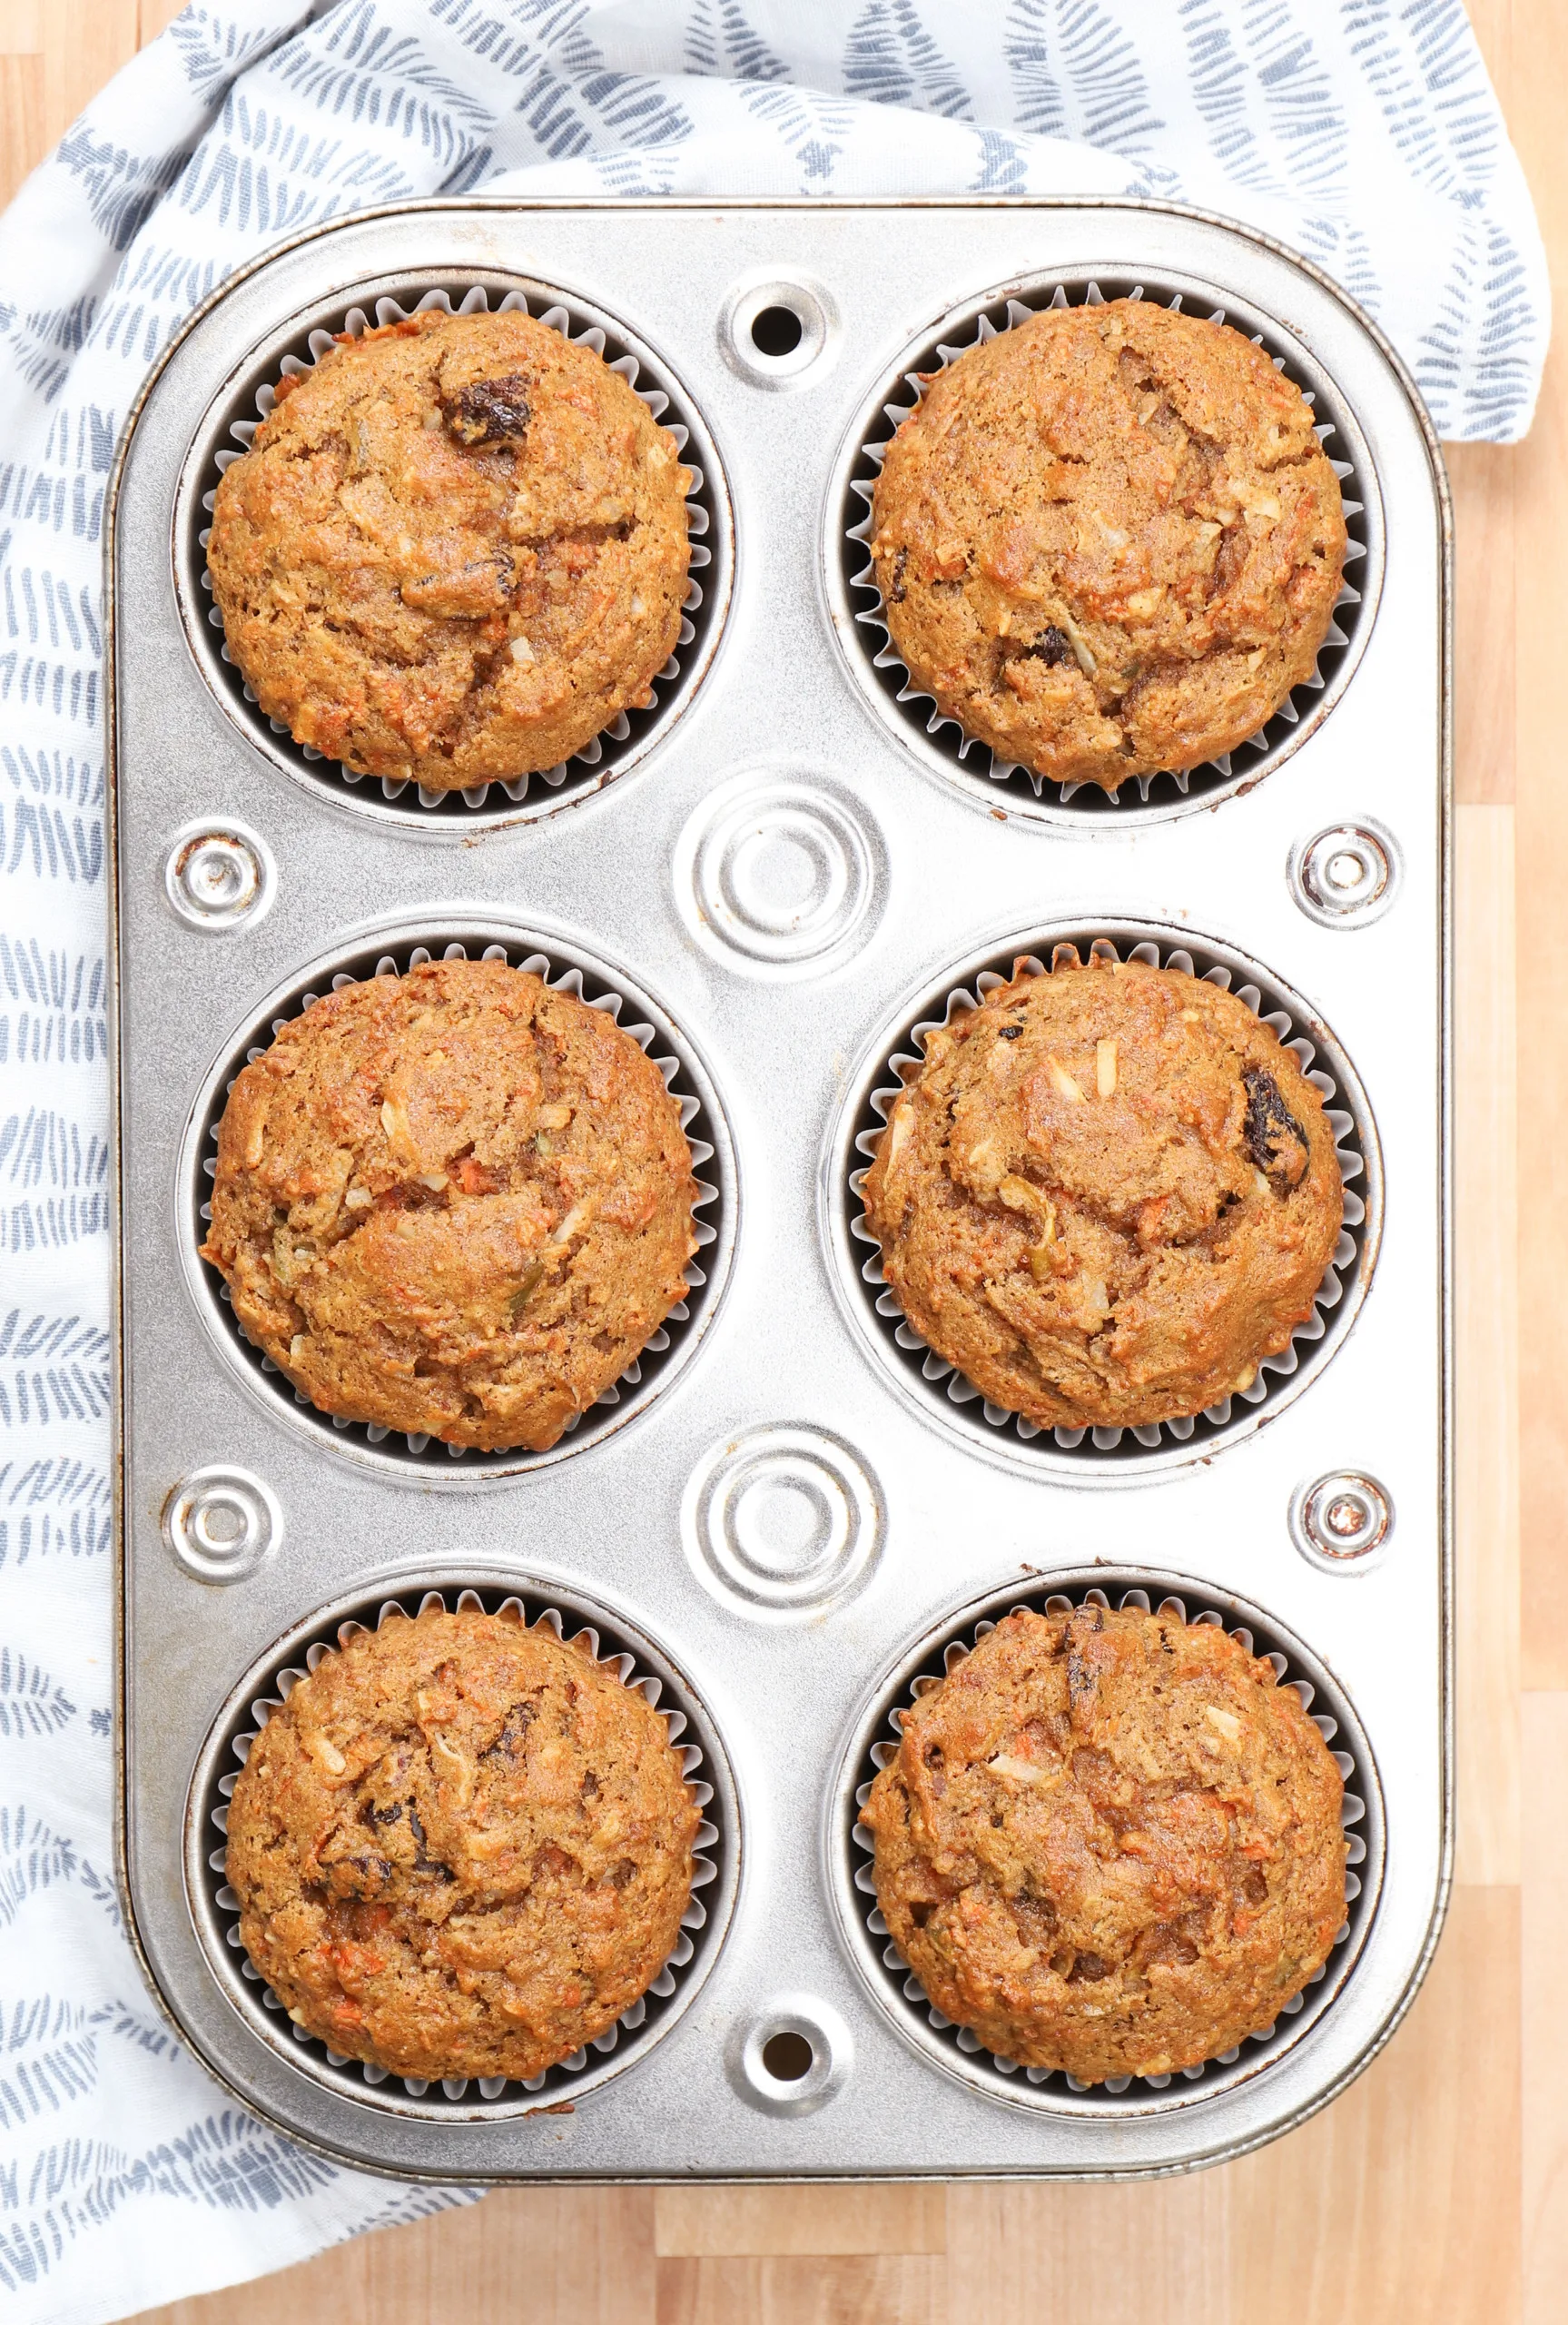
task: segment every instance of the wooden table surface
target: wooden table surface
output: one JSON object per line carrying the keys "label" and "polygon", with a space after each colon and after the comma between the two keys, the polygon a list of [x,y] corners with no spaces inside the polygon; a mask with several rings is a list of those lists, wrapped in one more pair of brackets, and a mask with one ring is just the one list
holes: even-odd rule
{"label": "wooden table surface", "polygon": [[[146,2313],[145,2325],[991,2325],[1070,2318],[1079,2325],[1558,2325],[1568,2313],[1568,2023],[1558,1979],[1568,1966],[1568,1796],[1555,1777],[1568,1759],[1568,1216],[1553,1174],[1568,1146],[1568,798],[1553,680],[1568,665],[1568,363],[1557,351],[1532,437],[1521,448],[1451,447],[1459,544],[1457,690],[1458,1706],[1460,1813],[1456,1885],[1445,1937],[1422,1996],[1388,2050],[1333,2108],[1255,2156],[1189,2178],[1136,2185],[498,2191],[475,2207],[356,2241],[276,2278]],[[0,0],[0,200],[5,200],[101,83],[177,12],[178,0]],[[1568,12],[1560,0],[1471,0],[1471,13],[1536,201],[1561,303],[1568,294]],[[1528,965],[1522,1055],[1518,965]]]}

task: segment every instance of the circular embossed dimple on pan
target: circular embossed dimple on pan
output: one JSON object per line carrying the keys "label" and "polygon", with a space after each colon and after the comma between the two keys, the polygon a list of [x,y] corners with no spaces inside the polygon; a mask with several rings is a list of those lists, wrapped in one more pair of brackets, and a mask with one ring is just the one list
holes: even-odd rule
{"label": "circular embossed dimple on pan", "polygon": [[[646,2055],[686,2010],[718,1957],[733,1911],[741,1859],[738,1807],[732,1771],[723,1743],[690,1683],[664,1651],[626,1620],[568,1588],[533,1581],[516,1588],[490,1573],[387,1583],[375,1595],[353,1594],[299,1623],[239,1680],[208,1733],[192,1776],[185,1815],[185,1879],[192,1915],[209,1968],[229,2001],[254,2035],[300,2073],[359,2104],[432,2121],[500,2118],[583,2098]],[[704,1818],[696,1833],[693,1889],[676,1946],[646,1993],[606,2031],[565,2061],[528,2082],[402,2079],[382,2068],[340,2056],[299,2027],[242,1950],[237,1895],[226,1884],[227,1806],[238,1772],[261,1728],[323,1655],[360,1631],[417,1615],[432,1606],[504,1615],[579,1645],[661,1711]]]}
{"label": "circular embossed dimple on pan", "polygon": [[[383,928],[311,965],[273,994],[224,1048],[194,1102],[182,1146],[177,1194],[179,1247],[191,1295],[220,1349],[251,1389],[321,1442],[382,1468],[383,1473],[421,1486],[518,1475],[560,1460],[608,1437],[647,1407],[693,1355],[721,1301],[734,1252],[737,1201],[734,1146],[717,1093],[698,1053],[664,1009],[633,979],[576,945],[509,928],[496,918],[449,915],[439,922]],[[326,992],[376,976],[401,975],[433,957],[500,959],[606,1012],[651,1056],[677,1103],[698,1179],[693,1226],[699,1248],[685,1270],[686,1292],[622,1374],[547,1451],[481,1451],[335,1417],[318,1410],[242,1332],[222,1275],[199,1256],[207,1230],[219,1125],[233,1083],[245,1064],[261,1054],[286,1022],[301,1014]]]}
{"label": "circular embossed dimple on pan", "polygon": [[[1123,824],[1167,819],[1248,791],[1301,747],[1341,698],[1366,648],[1375,618],[1385,564],[1381,497],[1369,448],[1348,403],[1320,361],[1286,327],[1235,293],[1184,277],[1154,278],[1100,270],[1031,277],[957,307],[909,347],[867,400],[846,438],[829,492],[825,579],[833,620],[852,672],[880,720],[932,771],[956,784],[979,806],[1028,819],[1075,826],[1108,816]],[[1058,784],[998,755],[941,710],[912,678],[891,641],[869,549],[872,497],[892,432],[918,406],[926,381],[971,349],[1047,310],[1120,298],[1147,299],[1231,325],[1262,347],[1314,406],[1316,430],[1341,483],[1349,539],[1344,584],[1316,669],[1259,731],[1229,754],[1191,770],[1130,777],[1113,793],[1093,784]]]}
{"label": "circular embossed dimple on pan", "polygon": [[[856,1720],[831,1806],[827,1845],[829,1884],[846,1949],[876,2003],[904,2038],[932,2063],[997,2101],[1053,2113],[1149,2115],[1185,2108],[1253,2080],[1307,2038],[1344,1989],[1366,1941],[1376,1911],[1385,1863],[1385,1823],[1380,1783],[1371,1746],[1353,1705],[1327,1667],[1286,1627],[1250,1602],[1174,1573],[1121,1565],[1063,1571],[1021,1591],[1012,1583],[967,1605],[926,1632],[903,1656]],[[872,1835],[858,1821],[876,1775],[896,1755],[904,1709],[942,1680],[1005,1615],[1019,1608],[1055,1616],[1084,1604],[1139,1608],[1226,1628],[1251,1653],[1271,1660],[1280,1682],[1294,1687],[1331,1748],[1346,1786],[1341,1819],[1347,1834],[1346,1914],[1326,1964],[1268,2027],[1205,2063],[1164,2075],[1119,2076],[1088,2086],[1060,2071],[1028,2068],[995,2056],[934,2007],[892,1941],[874,1894]]]}
{"label": "circular embossed dimple on pan", "polygon": [[[174,525],[175,592],[194,658],[223,707],[273,765],[338,805],[456,839],[487,826],[533,821],[597,790],[645,757],[669,731],[690,700],[714,656],[727,612],[733,576],[733,528],[728,490],[715,443],[693,400],[668,366],[627,325],[587,301],[527,279],[453,270],[432,288],[426,278],[382,278],[298,316],[251,352],[203,418],[181,475]],[[405,779],[361,777],[294,740],[283,724],[264,715],[225,642],[204,558],[213,498],[222,470],[243,454],[274,403],[277,381],[309,371],[345,331],[356,336],[430,309],[468,314],[490,310],[525,312],[604,357],[674,436],[692,480],[687,494],[690,572],[677,646],[654,681],[652,707],[624,711],[567,761],[547,770],[460,791],[433,792]]]}
{"label": "circular embossed dimple on pan", "polygon": [[[1360,1077],[1335,1036],[1299,994],[1251,956],[1215,940],[1159,925],[1109,920],[1026,931],[957,966],[878,1039],[851,1088],[825,1153],[823,1180],[823,1228],[837,1263],[833,1275],[842,1305],[885,1374],[918,1411],[978,1452],[1084,1484],[1128,1484],[1211,1457],[1221,1448],[1255,1434],[1321,1372],[1347,1336],[1369,1289],[1381,1237],[1384,1177],[1376,1125]],[[906,1321],[884,1274],[879,1244],[865,1218],[861,1192],[892,1103],[922,1066],[925,1038],[1020,972],[1044,975],[1062,946],[1082,960],[1126,958],[1193,975],[1231,992],[1275,1031],[1324,1100],[1345,1183],[1343,1228],[1308,1320],[1297,1328],[1286,1350],[1261,1360],[1252,1386],[1195,1416],[1130,1428],[1044,1428],[990,1401]]]}

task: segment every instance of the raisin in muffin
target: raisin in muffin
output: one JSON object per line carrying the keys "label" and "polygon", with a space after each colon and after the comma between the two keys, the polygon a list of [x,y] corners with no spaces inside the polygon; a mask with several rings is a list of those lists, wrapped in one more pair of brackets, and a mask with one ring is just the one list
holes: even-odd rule
{"label": "raisin in muffin", "polygon": [[647,706],[651,682],[676,645],[687,577],[686,483],[673,437],[600,356],[522,313],[424,314],[340,341],[309,371],[280,381],[276,405],[217,486],[207,561],[229,648],[267,715],[286,724],[295,739],[360,774],[405,779],[444,792],[549,768],[571,757],[626,708]]}
{"label": "raisin in muffin", "polygon": [[1326,1961],[1346,1911],[1342,1777],[1318,1730],[1271,1667],[1218,1628],[1090,1605],[1060,1617],[1014,1611],[904,1715],[898,1753],[874,1781],[863,1819],[875,1838],[875,1894],[893,1940],[935,2005],[997,2055],[1095,2083],[1119,2074],[1164,2074],[1199,2063],[1267,2027]]}
{"label": "raisin in muffin", "polygon": [[1180,972],[1098,959],[1086,968],[1066,945],[1050,975],[1017,974],[972,1012],[926,1037],[924,1063],[894,1103],[864,1187],[865,1210],[891,1284],[911,1325],[991,1401],[1043,1426],[1139,1426],[1198,1413],[1252,1384],[1261,1358],[1282,1350],[1311,1311],[1343,1224],[1343,1188],[1334,1136],[1318,1093],[1270,1028],[1233,994]]}
{"label": "raisin in muffin", "polygon": [[534,2077],[603,2033],[648,1988],[676,1945],[691,1893],[698,1809],[658,1713],[583,1647],[498,1615],[431,1612],[389,1621],[326,1656],[261,1730],[235,1784],[228,1821],[226,1875],[239,1898],[244,1949],[299,2025],[339,2053],[413,2077]]}
{"label": "raisin in muffin", "polygon": [[1139,300],[1048,311],[970,351],[937,374],[889,446],[874,492],[871,551],[893,644],[914,678],[969,734],[1053,782],[1116,787],[1131,776],[1191,768],[1253,736],[1314,668],[1340,591],[1346,543],[1341,492],[1302,392],[1237,330]]}
{"label": "raisin in muffin", "polygon": [[657,1068],[606,1014],[500,962],[451,959],[340,988],[291,1022],[234,1082],[222,1119],[205,1258],[223,1273],[242,1330],[322,1411],[471,1448],[547,1449],[628,1365],[684,1294],[696,1187],[678,1109]]}

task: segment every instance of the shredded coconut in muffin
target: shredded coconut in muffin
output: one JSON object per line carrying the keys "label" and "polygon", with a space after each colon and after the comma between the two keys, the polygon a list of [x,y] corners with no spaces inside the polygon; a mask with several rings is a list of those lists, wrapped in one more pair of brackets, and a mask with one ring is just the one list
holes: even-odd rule
{"label": "shredded coconut in muffin", "polygon": [[413,780],[432,790],[464,788],[556,767],[629,708],[647,707],[652,681],[677,644],[689,559],[683,469],[673,437],[600,356],[520,312],[453,316],[432,311],[340,342],[308,373],[285,376],[249,451],[228,467],[216,491],[207,560],[229,647],[266,714],[285,723],[295,738],[358,773]]}
{"label": "shredded coconut in muffin", "polygon": [[874,1781],[863,1820],[875,1837],[875,1894],[893,1940],[936,2007],[1001,2056],[1095,2083],[1112,2075],[1168,2073],[1199,2063],[1266,2027],[1324,1964],[1344,1917],[1346,1845],[1339,1819],[1343,1781],[1320,1733],[1271,1666],[1217,1627],[1090,1605],[1059,1618],[1016,1610],[903,1715],[899,1752]]}
{"label": "shredded coconut in muffin", "polygon": [[1052,781],[1116,787],[1131,776],[1194,767],[1253,736],[1314,668],[1341,589],[1346,540],[1341,492],[1301,391],[1238,331],[1139,300],[1046,312],[968,351],[937,374],[889,446],[873,497],[872,554],[892,641],[915,681],[971,735]]}

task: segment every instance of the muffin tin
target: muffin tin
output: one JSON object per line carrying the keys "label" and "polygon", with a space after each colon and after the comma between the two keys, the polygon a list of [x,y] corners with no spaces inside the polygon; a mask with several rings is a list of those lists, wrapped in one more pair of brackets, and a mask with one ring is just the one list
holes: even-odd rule
{"label": "muffin tin", "polygon": [[[1388,2038],[1436,1943],[1450,1863],[1446,1023],[1449,520],[1440,460],[1413,390],[1372,327],[1312,269],[1248,232],[1156,205],[997,199],[902,204],[426,202],[314,230],[232,278],[167,351],[128,429],[113,491],[111,753],[116,926],[121,1841],[127,1924],[181,2036],[243,2103],[333,2157],[412,2178],[616,2180],[1136,2174],[1178,2169],[1256,2146],[1325,2103]],[[261,1367],[197,1254],[212,1127],[243,1058],[314,992],[457,947],[546,966],[643,1039],[684,1103],[707,1195],[686,1311],[549,1456],[465,1455],[330,1422]],[[217,460],[271,383],[354,317],[518,300],[555,327],[592,335],[687,436],[701,593],[654,707],[557,777],[431,804],[311,762],[248,704],[209,619],[200,541]],[[1107,799],[1035,787],[910,699],[862,584],[862,484],[917,371],[1039,306],[1138,290],[1239,322],[1315,397],[1362,549],[1315,687],[1224,766]],[[940,2024],[876,1928],[854,1817],[891,1712],[999,1612],[1094,1594],[1178,1599],[1279,1657],[1346,1766],[1354,1895],[1342,1944],[1276,2033],[1195,2073],[1086,2090],[1001,2067]],[[214,1823],[237,1742],[338,1627],[437,1592],[557,1621],[658,1691],[709,1787],[700,1905],[641,2018],[529,2090],[379,2081],[285,2033],[234,1944]],[[925,1027],[1065,941],[1226,978],[1304,1053],[1332,1113],[1350,1201],[1317,1318],[1248,1401],[1160,1432],[1021,1432],[913,1342],[855,1229],[867,1143]]]}

